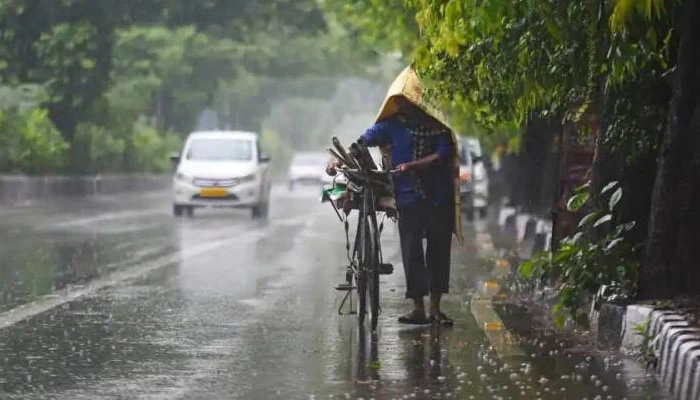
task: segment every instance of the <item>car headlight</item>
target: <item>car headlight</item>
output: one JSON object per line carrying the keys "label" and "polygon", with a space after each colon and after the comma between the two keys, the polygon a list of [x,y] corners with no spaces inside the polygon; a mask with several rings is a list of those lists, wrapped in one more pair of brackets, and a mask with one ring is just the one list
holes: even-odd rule
{"label": "car headlight", "polygon": [[240,182],[251,182],[256,180],[257,176],[257,174],[255,173],[251,173],[253,174],[246,175],[239,178]]}
{"label": "car headlight", "polygon": [[176,179],[180,181],[191,181],[193,178],[184,174],[180,172],[179,171],[176,175]]}

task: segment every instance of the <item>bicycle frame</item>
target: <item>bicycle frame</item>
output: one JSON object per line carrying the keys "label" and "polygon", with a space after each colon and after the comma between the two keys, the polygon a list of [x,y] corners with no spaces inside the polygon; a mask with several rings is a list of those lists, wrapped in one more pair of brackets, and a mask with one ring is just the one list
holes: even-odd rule
{"label": "bicycle frame", "polygon": [[[380,240],[383,223],[378,227],[377,212],[384,212],[388,215],[395,215],[395,207],[379,200],[389,195],[393,196],[393,186],[390,175],[397,171],[378,171],[376,165],[372,162],[366,147],[354,145],[352,155],[348,154],[334,137],[334,145],[337,150],[331,152],[341,160],[341,164],[346,166],[339,171],[344,174],[348,181],[344,198],[336,198],[339,202],[337,206],[332,200],[331,203],[336,213],[344,224],[346,236],[346,248],[349,264],[346,270],[346,282],[335,288],[347,292],[338,309],[339,314],[343,314],[344,305],[350,299],[350,311],[352,315],[352,291],[357,290],[359,299],[358,304],[359,321],[361,325],[368,310],[367,303],[368,299],[372,330],[376,331],[380,312],[379,299],[379,278],[381,274],[391,273],[393,266],[383,264]],[[339,210],[341,202],[347,216],[352,209],[358,210],[358,218],[354,241],[351,252],[348,217],[343,218]]]}

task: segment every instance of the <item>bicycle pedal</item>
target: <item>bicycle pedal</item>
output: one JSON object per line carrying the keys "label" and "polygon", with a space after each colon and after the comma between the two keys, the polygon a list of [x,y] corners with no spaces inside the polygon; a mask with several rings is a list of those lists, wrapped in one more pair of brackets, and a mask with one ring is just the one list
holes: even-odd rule
{"label": "bicycle pedal", "polygon": [[379,268],[379,274],[382,275],[388,275],[393,273],[394,268],[392,264],[384,263],[385,264],[380,264],[378,270]]}
{"label": "bicycle pedal", "polygon": [[337,290],[340,291],[350,291],[354,289],[354,288],[351,284],[347,283],[342,283],[335,286],[336,291]]}

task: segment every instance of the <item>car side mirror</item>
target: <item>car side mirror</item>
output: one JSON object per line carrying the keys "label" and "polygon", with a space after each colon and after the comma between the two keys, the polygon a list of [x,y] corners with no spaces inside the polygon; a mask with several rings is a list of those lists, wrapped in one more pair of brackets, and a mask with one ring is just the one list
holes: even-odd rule
{"label": "car side mirror", "polygon": [[179,163],[181,156],[179,152],[174,152],[170,154],[170,157],[169,157],[172,163],[175,164]]}
{"label": "car side mirror", "polygon": [[263,152],[261,152],[259,156],[259,161],[262,163],[269,163],[271,160],[270,156],[267,154]]}

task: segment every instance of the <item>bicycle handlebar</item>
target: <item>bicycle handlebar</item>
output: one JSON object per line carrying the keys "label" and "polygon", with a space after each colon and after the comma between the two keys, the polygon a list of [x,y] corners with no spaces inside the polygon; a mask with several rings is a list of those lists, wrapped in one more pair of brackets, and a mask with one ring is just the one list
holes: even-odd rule
{"label": "bicycle handlebar", "polygon": [[402,171],[395,169],[387,171],[377,170],[372,170],[356,169],[343,167],[338,169],[339,172],[356,173],[361,173],[366,172],[378,174],[387,174],[394,175],[402,173]]}

